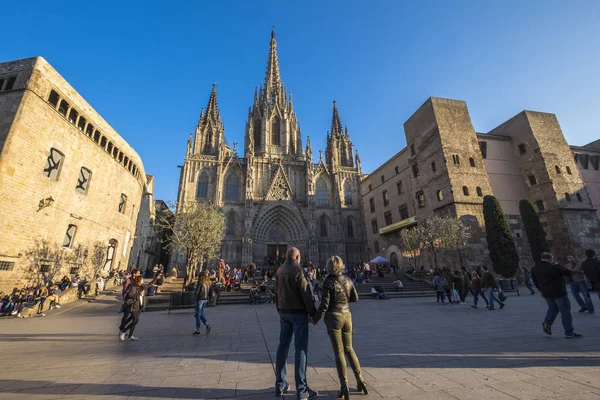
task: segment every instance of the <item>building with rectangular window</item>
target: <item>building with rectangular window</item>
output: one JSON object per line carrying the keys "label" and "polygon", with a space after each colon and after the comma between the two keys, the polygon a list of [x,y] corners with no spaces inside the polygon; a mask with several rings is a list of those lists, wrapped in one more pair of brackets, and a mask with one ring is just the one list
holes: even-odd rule
{"label": "building with rectangular window", "polygon": [[140,204],[147,183],[142,162],[138,155],[47,61],[40,57],[0,63],[0,194],[0,221],[2,226],[0,238],[0,290],[8,290],[15,286],[45,279],[60,280],[63,274],[80,272],[91,279],[98,270],[107,271],[113,268],[127,269],[134,237]]}
{"label": "building with rectangular window", "polygon": [[365,221],[379,228],[367,231],[369,258],[381,255],[391,259],[393,263],[401,263],[402,253],[399,243],[399,232],[427,218],[438,216],[458,217],[471,228],[471,244],[467,262],[471,265],[490,264],[487,255],[482,205],[484,195],[494,195],[500,201],[521,256],[522,265],[531,266],[532,262],[519,211],[518,201],[528,198],[537,206],[550,248],[562,263],[569,254],[582,258],[585,248],[598,248],[600,241],[599,209],[600,205],[600,140],[581,147],[567,145],[555,115],[525,110],[488,133],[476,133],[472,125],[466,102],[430,97],[404,124],[407,146],[362,180],[361,184]]}

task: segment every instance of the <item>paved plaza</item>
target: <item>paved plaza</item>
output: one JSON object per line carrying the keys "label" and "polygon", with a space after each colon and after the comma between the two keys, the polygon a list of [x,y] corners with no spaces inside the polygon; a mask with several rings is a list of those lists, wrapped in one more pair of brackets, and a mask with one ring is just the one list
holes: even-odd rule
{"label": "paved plaza", "polygon": [[[105,297],[91,303],[44,318],[0,320],[0,400],[68,399],[72,400],[177,399],[208,399],[217,398],[274,399],[274,375],[273,368],[278,336],[278,318],[273,305],[251,305],[220,306],[206,311],[213,330],[210,335],[192,336],[194,321],[191,309],[169,314],[165,312],[143,313],[137,334],[140,342],[119,342],[116,328],[120,319],[116,297]],[[353,395],[357,399],[477,399],[600,399],[600,315],[581,315],[573,306],[576,331],[586,335],[583,340],[566,340],[559,321],[554,324],[554,337],[545,336],[540,327],[546,304],[540,296],[511,295],[504,310],[471,309],[468,305],[438,305],[430,298],[381,301],[365,300],[352,306],[356,328],[354,342],[370,391],[369,396]],[[339,388],[330,343],[323,325],[310,328],[309,385],[321,393],[321,398],[331,398]],[[293,388],[293,350],[291,348],[288,373]],[[356,387],[350,370],[350,388]]]}

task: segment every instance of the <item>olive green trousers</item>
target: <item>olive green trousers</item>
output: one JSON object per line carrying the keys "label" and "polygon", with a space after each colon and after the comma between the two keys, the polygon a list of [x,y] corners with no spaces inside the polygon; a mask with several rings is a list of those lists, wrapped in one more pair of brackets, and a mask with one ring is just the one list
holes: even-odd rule
{"label": "olive green trousers", "polygon": [[325,314],[324,320],[332,345],[335,357],[336,366],[341,386],[343,388],[347,387],[348,383],[347,373],[346,356],[354,374],[357,382],[365,382],[361,373],[360,364],[352,345],[352,318],[350,312],[341,313],[333,312],[329,312]]}

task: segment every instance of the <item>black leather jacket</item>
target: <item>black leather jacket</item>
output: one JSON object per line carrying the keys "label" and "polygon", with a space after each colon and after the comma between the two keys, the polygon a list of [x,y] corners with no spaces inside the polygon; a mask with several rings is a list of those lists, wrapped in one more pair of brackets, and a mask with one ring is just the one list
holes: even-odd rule
{"label": "black leather jacket", "polygon": [[358,301],[358,295],[355,287],[351,280],[347,277],[342,275],[328,275],[323,284],[323,293],[320,305],[313,319],[315,322],[319,320],[325,312],[350,312],[349,303]]}

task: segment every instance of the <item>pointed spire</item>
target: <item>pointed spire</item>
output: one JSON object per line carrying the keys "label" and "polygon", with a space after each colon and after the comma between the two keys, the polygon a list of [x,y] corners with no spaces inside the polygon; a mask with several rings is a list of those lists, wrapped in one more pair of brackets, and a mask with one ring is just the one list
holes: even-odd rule
{"label": "pointed spire", "polygon": [[331,133],[332,137],[335,137],[343,134],[342,126],[341,121],[335,99],[333,102],[332,120]]}
{"label": "pointed spire", "polygon": [[345,125],[345,136],[348,140],[349,137],[347,125]]}
{"label": "pointed spire", "polygon": [[[204,115],[205,119],[211,118],[215,122],[220,121],[220,113],[218,109],[216,87],[216,83],[213,83],[211,92],[208,103],[206,108],[206,112]],[[207,122],[206,120],[201,122]]]}
{"label": "pointed spire", "polygon": [[275,35],[274,28],[272,28],[269,54],[267,64],[265,79],[265,91],[267,95],[267,98],[269,98],[275,94],[273,92],[278,90],[282,86],[279,67],[277,49],[277,43],[275,39]]}

